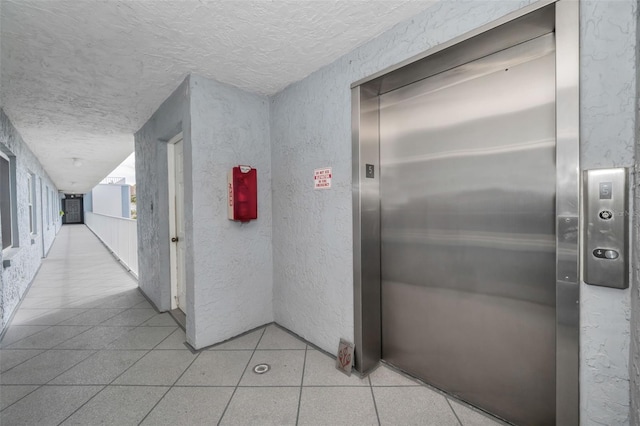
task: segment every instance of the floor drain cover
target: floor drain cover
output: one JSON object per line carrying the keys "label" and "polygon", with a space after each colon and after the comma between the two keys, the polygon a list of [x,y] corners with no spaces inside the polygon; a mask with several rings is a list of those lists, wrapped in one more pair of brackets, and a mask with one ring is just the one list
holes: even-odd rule
{"label": "floor drain cover", "polygon": [[253,369],[253,371],[257,374],[263,374],[270,370],[270,366],[267,364],[257,364]]}

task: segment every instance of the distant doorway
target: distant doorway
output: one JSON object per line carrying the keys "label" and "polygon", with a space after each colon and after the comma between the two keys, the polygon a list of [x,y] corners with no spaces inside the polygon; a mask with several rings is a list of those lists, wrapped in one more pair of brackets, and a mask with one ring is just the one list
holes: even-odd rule
{"label": "distant doorway", "polygon": [[169,220],[171,276],[171,310],[177,309],[186,315],[186,297],[185,250],[184,202],[184,167],[183,142],[182,133],[170,140],[168,146],[168,165],[169,211],[170,215]]}
{"label": "distant doorway", "polygon": [[83,200],[82,196],[76,195],[66,195],[66,197],[63,201],[63,209],[64,213],[63,218],[63,224],[84,224],[83,205]]}

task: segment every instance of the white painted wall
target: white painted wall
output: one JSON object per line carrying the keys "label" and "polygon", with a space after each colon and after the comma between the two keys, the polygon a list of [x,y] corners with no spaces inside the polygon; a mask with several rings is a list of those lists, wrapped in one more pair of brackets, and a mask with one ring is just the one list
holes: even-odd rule
{"label": "white painted wall", "polygon": [[[640,426],[640,251],[636,248],[632,254],[632,275],[633,279],[631,293],[631,321],[630,328],[631,332],[630,371],[631,406],[631,425]],[[640,241],[640,191],[637,190],[640,186],[640,74],[636,73],[636,124],[635,163],[635,186],[636,190],[634,204],[634,223],[632,234],[633,241]],[[640,70],[640,12],[636,12],[636,70]]]}
{"label": "white painted wall", "polygon": [[[187,340],[192,346],[199,348],[222,341],[255,327],[273,321],[272,294],[273,286],[271,232],[271,168],[268,101],[266,97],[250,94],[239,89],[191,74],[136,135],[136,161],[138,206],[140,287],[161,310],[170,310],[169,253],[167,182],[167,141],[182,130],[184,139],[185,183],[184,191],[185,207],[187,313]],[[258,171],[258,219],[245,225],[227,220],[227,172],[238,164],[254,166]]]}
{"label": "white painted wall", "polygon": [[[637,4],[634,0],[600,1],[581,1],[581,165],[582,169],[610,167],[634,167],[636,72],[636,24]],[[581,392],[581,411],[584,424],[629,425],[630,388],[629,383],[630,299],[631,289],[619,290],[582,284],[581,292],[581,368],[580,372]],[[636,239],[636,249],[640,248]]]}
{"label": "white painted wall", "polygon": [[[273,186],[274,313],[276,321],[326,350],[334,352],[340,337],[353,340],[352,241],[351,214],[351,158],[350,83],[387,67],[519,8],[529,2],[493,1],[456,2],[441,1],[437,5],[392,29],[304,79],[271,97],[271,123]],[[635,31],[637,8],[635,0],[600,1],[581,1],[581,110],[582,168],[632,166],[634,139],[636,60]],[[629,343],[630,291],[594,287],[582,284],[581,289],[581,406],[582,424],[624,425],[629,423]],[[311,173],[315,167],[332,166],[334,188],[329,191],[313,191],[311,183]]]}
{"label": "white painted wall", "polygon": [[92,204],[94,213],[118,217],[123,217],[123,208],[122,185],[110,184],[100,184],[92,189]]}
{"label": "white painted wall", "polygon": [[[329,352],[334,352],[341,337],[354,341],[353,302],[351,107],[350,84],[356,81],[502,16],[525,5],[527,1],[484,1],[462,2],[440,1],[435,6],[386,32],[336,61],[271,97],[271,123],[274,221],[274,309],[276,321]],[[312,184],[313,169],[325,166],[333,166],[333,186],[331,190],[315,191]]]}
{"label": "white painted wall", "polygon": [[[165,242],[166,210],[166,141],[182,130],[185,135],[185,159],[188,163],[185,193],[188,242],[188,339],[196,348],[214,343],[271,319],[271,303],[274,320],[331,353],[341,337],[353,340],[353,313],[351,187],[351,109],[349,84],[520,8],[530,1],[485,1],[459,2],[441,1],[430,9],[396,27],[270,98],[267,113],[265,99],[216,82],[192,76],[169,98],[136,136],[136,167],[139,172],[141,286],[158,306],[167,310],[166,276],[156,270],[169,261]],[[582,168],[632,166],[634,159],[637,6],[634,0],[581,1],[581,112]],[[630,290],[616,290],[581,285],[581,424],[625,425],[629,423],[629,384]],[[224,213],[224,177],[231,166],[245,162],[258,167],[260,219],[246,226],[227,222]],[[313,191],[312,169],[333,166],[333,189],[324,191]],[[273,215],[268,206],[270,181]]]}
{"label": "white painted wall", "polygon": [[[0,109],[0,143],[2,147],[16,157],[17,218],[18,222],[18,236],[19,246],[8,253],[0,251],[0,334],[11,318],[18,304],[39,268],[43,254],[48,252],[61,225],[61,219],[58,214],[59,208],[58,190],[53,183],[35,156],[29,149],[2,109]],[[28,203],[28,193],[27,182],[29,173],[33,173],[36,177],[36,210],[37,234],[31,234],[29,228]],[[46,190],[47,185],[53,192],[53,196],[49,195],[49,205],[46,204],[47,197]],[[7,259],[10,255],[11,266],[2,268],[3,260]],[[49,212],[49,220],[46,219]]]}
{"label": "white painted wall", "polygon": [[[192,223],[187,222],[187,232],[191,237],[187,244],[187,255],[192,257],[192,281],[188,278],[187,301],[194,315],[187,317],[187,329],[190,343],[199,348],[219,342],[266,323],[273,321],[273,285],[271,191],[271,155],[268,101],[266,97],[255,95],[225,84],[192,75],[190,81],[191,145],[185,147],[185,160],[190,162],[191,185],[185,187],[185,192],[192,192]],[[227,172],[236,165],[250,165],[258,170],[258,219],[244,224],[227,219]]]}
{"label": "white painted wall", "polygon": [[[169,251],[169,215],[167,157],[167,142],[182,131],[185,145],[190,144],[189,77],[187,77],[163,103],[135,135],[135,149],[138,225],[138,260],[139,276],[138,283],[140,288],[161,312],[171,309],[171,293]],[[189,209],[185,213],[187,224],[191,219]]]}

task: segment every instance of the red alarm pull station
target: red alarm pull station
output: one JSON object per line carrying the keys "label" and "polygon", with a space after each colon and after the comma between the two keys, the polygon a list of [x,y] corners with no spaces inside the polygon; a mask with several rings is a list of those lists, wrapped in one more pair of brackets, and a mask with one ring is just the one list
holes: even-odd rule
{"label": "red alarm pull station", "polygon": [[246,222],[257,218],[257,170],[249,166],[237,166],[232,168],[228,175],[228,218],[235,221]]}

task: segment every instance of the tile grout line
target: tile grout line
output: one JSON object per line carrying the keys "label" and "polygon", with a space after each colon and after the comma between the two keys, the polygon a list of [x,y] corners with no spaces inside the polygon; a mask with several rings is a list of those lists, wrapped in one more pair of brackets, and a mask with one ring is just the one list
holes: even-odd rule
{"label": "tile grout line", "polygon": [[[58,426],[63,423],[86,405],[102,392],[108,387],[112,385],[116,380],[128,371],[142,359],[146,356],[156,347],[166,340],[172,333],[171,333],[163,339],[151,349],[147,350],[148,351],[137,360],[118,375],[95,394],[79,407],[75,410],[58,424]],[[107,349],[101,349],[97,351],[99,352]]]}
{"label": "tile grout line", "polygon": [[[147,322],[154,317],[152,317],[143,321],[137,325],[124,325],[104,326],[100,325],[119,315],[134,308],[124,308],[124,310],[110,317],[105,319],[101,322],[93,326],[89,326],[90,328],[81,333],[66,340],[58,344],[49,350],[53,349],[58,350],[87,350],[85,349],[63,349],[65,348],[55,349],[61,345],[72,339],[90,331],[98,327],[107,328],[105,327],[114,328],[126,328],[131,327],[131,330],[124,333],[107,342],[102,348],[96,349],[88,349],[91,350],[96,350],[100,351],[105,350],[109,350],[107,346],[124,337],[131,333],[138,328],[147,327],[143,324]],[[159,343],[156,346],[169,337],[167,336]],[[136,349],[121,349],[124,350],[138,350]],[[169,336],[174,333],[173,332],[169,334]],[[155,347],[150,350],[156,349]]]}
{"label": "tile grout line", "polygon": [[[143,355],[137,360],[118,375],[115,378],[105,385],[101,385],[104,387],[100,390],[79,407],[75,410],[61,422],[60,421],[59,425],[63,423],[81,409],[108,387],[112,385],[114,381],[124,374],[142,359],[152,351],[152,348]],[[105,349],[101,349],[101,351]]]}
{"label": "tile grout line", "polygon": [[264,327],[263,331],[255,346],[251,356],[248,361],[243,372],[240,376],[236,385],[217,423],[217,426],[221,426],[220,425],[235,394],[243,377],[246,372],[248,367],[250,364],[261,341],[263,337],[266,332],[267,327]]}
{"label": "tile grout line", "polygon": [[[52,327],[60,325],[66,321],[75,318],[90,309],[88,308],[23,308],[26,309],[32,309],[49,311],[67,309],[78,309],[83,311],[80,312],[55,324],[14,324],[16,325],[10,324],[8,325],[7,330],[12,326],[39,326],[39,325]],[[25,338],[12,343],[17,343]],[[28,296],[29,295],[25,295],[25,301]],[[32,335],[24,337],[26,338],[32,336]],[[49,328],[42,330],[41,331],[47,330]],[[18,313],[16,310],[16,314]],[[33,333],[36,334],[38,333]]]}
{"label": "tile grout line", "polygon": [[[2,371],[0,374],[5,374],[13,369],[26,362],[40,355],[41,355],[50,350],[51,349],[10,349],[13,350],[37,350],[41,351],[41,352],[13,366],[5,371]],[[8,349],[1,349],[4,350],[10,350]]]}
{"label": "tile grout line", "polygon": [[[11,346],[24,340],[27,338],[39,333],[47,330],[53,327],[54,327],[54,325],[50,325],[48,326],[44,326],[47,327],[37,332],[30,335],[24,337],[16,341],[9,344],[9,346]],[[0,349],[8,349],[8,347],[4,347],[3,342],[0,342]],[[7,328],[8,332],[9,328]],[[20,327],[20,325],[17,326]]]}
{"label": "tile grout line", "polygon": [[[48,385],[49,383],[86,360],[97,354],[97,353],[105,349],[89,349],[89,351],[93,351],[93,353],[82,359],[46,382],[42,384],[32,385],[37,387],[33,390],[6,407],[3,408],[0,412],[2,412],[24,399],[41,388]],[[76,335],[62,341],[57,344],[51,348],[45,349],[40,353],[12,367],[3,373],[5,374],[15,368],[24,363],[48,352],[56,349],[55,348],[68,341],[97,327],[100,324],[130,309],[131,308],[125,308],[124,310],[112,316],[107,318],[103,321],[97,324],[98,325],[88,326],[89,328],[82,332]],[[94,308],[63,308],[53,308],[48,310],[77,309],[83,309],[81,312],[56,324],[50,325],[46,328],[40,331],[17,341],[10,344],[13,345],[27,338],[48,330],[52,328],[60,325],[61,323],[74,318],[84,313],[89,311]],[[86,349],[67,349],[76,351],[80,350],[82,351]],[[108,343],[108,344],[118,339],[119,337]],[[20,350],[18,347],[12,350]],[[70,327],[75,327],[72,325],[67,325]],[[29,294],[25,295],[25,301],[27,296]],[[102,391],[101,389],[96,395]],[[87,402],[93,398],[92,396]],[[24,350],[29,350],[27,349],[21,349]],[[67,420],[65,418],[63,421]]]}
{"label": "tile grout line", "polygon": [[[168,387],[167,391],[163,394],[153,406],[140,421],[137,425],[141,425],[144,421],[149,415],[160,403],[166,396],[175,386],[177,382],[181,379],[186,372],[193,364],[199,357],[203,352],[198,352],[197,354],[189,364],[172,384]],[[156,345],[156,347],[174,333],[172,332],[164,339]]]}
{"label": "tile grout line", "polygon": [[102,386],[102,388],[92,396],[89,398],[75,410],[58,423],[57,426],[61,425],[65,422],[83,407],[87,404],[108,387],[108,385],[96,385],[98,386]]}
{"label": "tile grout line", "polygon": [[[53,308],[49,310],[78,309],[84,309],[84,311],[53,325],[49,325],[44,329],[11,343],[10,347],[28,338],[51,329],[54,327],[62,326],[67,327],[90,327],[78,334],[64,340],[49,348],[32,348],[35,349],[43,349],[47,351],[55,349],[59,346],[72,339],[92,330],[107,321],[133,308],[133,307],[122,308],[123,310],[103,320],[97,324],[77,325],[62,325],[62,323],[72,319],[96,308],[68,308],[63,307],[59,308]],[[139,327],[150,319],[145,320],[140,324],[136,326],[110,326],[113,327]],[[13,350],[22,349],[30,349],[28,348],[13,348]],[[119,337],[107,343],[111,343],[119,338]],[[120,309],[118,308],[107,308],[110,309]],[[3,347],[1,349],[9,349]],[[6,371],[12,370],[10,369]]]}
{"label": "tile grout line", "polygon": [[[11,404],[1,410],[0,409],[0,413],[4,412],[6,410],[10,407],[17,403],[23,399],[30,395],[45,385],[32,385],[37,387],[31,391]],[[27,385],[21,385],[24,386],[29,386]]]}
{"label": "tile grout line", "polygon": [[299,421],[300,408],[301,404],[301,400],[304,383],[304,379],[306,367],[306,361],[308,350],[308,345],[306,345],[305,350],[302,373],[298,403],[296,419],[296,425],[298,425]]}
{"label": "tile grout line", "polygon": [[464,426],[462,422],[458,416],[456,412],[453,408],[450,401],[448,400],[450,399],[445,396],[444,397],[447,403],[454,415],[460,426]]}
{"label": "tile grout line", "polygon": [[[25,350],[32,349],[38,349],[47,351],[53,350],[58,346],[94,328],[94,326],[66,326],[69,327],[89,327],[83,331],[60,342],[51,347],[47,348],[12,348],[15,350],[21,349]],[[21,341],[40,333],[51,329],[59,325],[53,325],[33,335],[25,337],[25,338],[11,344],[11,346],[20,342]]]}
{"label": "tile grout line", "polygon": [[[104,386],[106,385],[102,383],[85,383],[75,384],[71,383],[59,384],[55,384],[47,383],[45,384],[29,383],[23,384],[7,384],[1,386],[12,387],[24,386],[69,387]],[[281,388],[300,388],[300,385],[244,385],[238,387],[245,388],[258,389]],[[235,388],[235,385],[186,385],[180,384],[178,385],[172,385],[172,387],[185,388]],[[335,388],[358,389],[366,388],[368,386],[330,385],[309,385],[304,388]],[[166,387],[171,385],[147,384],[118,384],[113,386],[126,387]]]}
{"label": "tile grout line", "polygon": [[381,426],[381,423],[378,410],[374,392],[373,390],[373,386],[372,384],[370,374],[367,378],[369,382],[369,386],[371,393],[375,411],[378,423],[378,426]]}
{"label": "tile grout line", "polygon": [[[32,393],[45,386],[55,379],[94,355],[100,351],[98,350],[93,350],[93,353],[89,354],[87,357],[83,358],[71,366],[55,376],[46,382],[41,384],[31,384],[30,386],[37,386],[37,388],[25,395],[8,406],[0,410],[0,412],[4,411],[20,401],[25,398]],[[29,359],[32,359],[38,356],[46,353],[54,349],[48,349],[37,355]],[[24,385],[29,387],[29,383]],[[21,384],[12,384],[17,386]],[[6,384],[2,383],[2,385],[10,385]],[[87,351],[92,351],[91,349]],[[10,369],[6,371],[10,371]]]}
{"label": "tile grout line", "polygon": [[[113,328],[119,328],[132,327],[132,329],[108,342],[101,348],[57,348],[61,345],[98,327],[103,323],[120,314],[134,308],[125,308],[122,311],[117,313],[110,317],[106,318],[100,323],[92,325],[70,325],[67,327],[90,327],[84,331],[61,342],[50,348],[27,348],[1,349],[4,350],[11,350],[15,351],[20,350],[40,350],[41,352],[2,372],[4,374],[32,359],[53,350],[60,351],[95,351],[95,352],[56,376],[48,382],[35,386],[41,386],[46,385],[68,371],[75,366],[102,351],[110,350],[107,346],[133,332],[135,329],[145,327],[153,327],[143,325],[154,317],[148,319],[137,325],[130,325],[110,326]],[[155,346],[151,349],[149,351],[153,350],[177,331],[179,327],[173,326],[177,329],[173,331]],[[58,326],[59,325],[52,325],[47,328],[17,341],[11,344],[17,343],[31,336]],[[145,349],[113,349],[122,351],[133,350],[147,350]],[[94,308],[90,308],[69,319],[74,318]],[[157,327],[172,327],[170,326],[154,326]]]}

